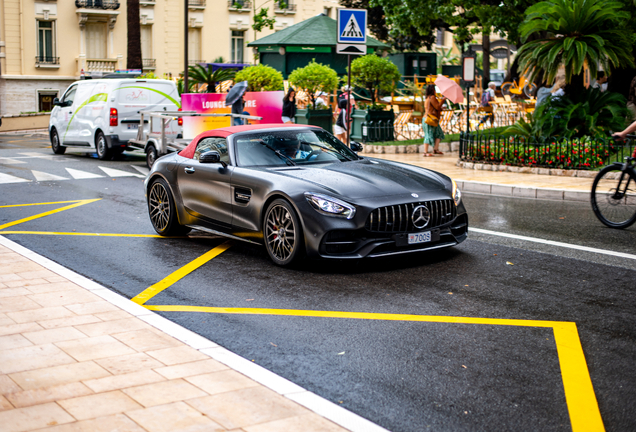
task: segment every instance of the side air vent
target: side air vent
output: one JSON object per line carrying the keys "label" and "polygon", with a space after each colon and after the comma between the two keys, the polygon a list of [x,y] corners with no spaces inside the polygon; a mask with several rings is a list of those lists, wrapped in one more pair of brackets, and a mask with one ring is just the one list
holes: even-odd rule
{"label": "side air vent", "polygon": [[234,197],[235,203],[240,204],[248,204],[251,198],[252,191],[249,189],[236,187],[234,191]]}

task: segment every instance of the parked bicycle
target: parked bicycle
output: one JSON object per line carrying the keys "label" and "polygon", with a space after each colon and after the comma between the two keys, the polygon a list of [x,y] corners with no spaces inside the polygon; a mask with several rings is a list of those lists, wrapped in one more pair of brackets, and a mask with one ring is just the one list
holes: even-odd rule
{"label": "parked bicycle", "polygon": [[[630,158],[626,157],[624,163],[617,162],[605,167],[598,173],[593,182],[591,196],[592,209],[599,220],[608,227],[620,229],[627,228],[636,222],[636,146]],[[627,145],[635,139],[636,135],[627,135]]]}
{"label": "parked bicycle", "polygon": [[501,91],[503,95],[510,95],[511,97],[524,95],[529,98],[530,97],[535,96],[537,88],[536,85],[522,76],[518,85],[516,80],[513,80],[513,82],[504,82],[501,86]]}

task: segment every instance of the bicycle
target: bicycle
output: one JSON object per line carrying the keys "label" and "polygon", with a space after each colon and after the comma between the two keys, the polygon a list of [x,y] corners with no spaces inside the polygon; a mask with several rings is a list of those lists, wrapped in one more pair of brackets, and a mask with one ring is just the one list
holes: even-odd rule
{"label": "bicycle", "polygon": [[513,80],[513,82],[506,82],[501,85],[501,89],[502,95],[511,95],[519,96],[523,94],[528,98],[534,96],[536,93],[537,88],[535,84],[529,81],[524,77],[522,75],[518,85],[516,80]]}
{"label": "bicycle", "polygon": [[[624,163],[617,162],[605,167],[598,173],[593,182],[591,194],[591,202],[594,213],[601,222],[610,228],[623,229],[628,227],[636,222],[636,147],[630,157],[626,157]],[[636,135],[626,135],[630,139],[635,139]]]}

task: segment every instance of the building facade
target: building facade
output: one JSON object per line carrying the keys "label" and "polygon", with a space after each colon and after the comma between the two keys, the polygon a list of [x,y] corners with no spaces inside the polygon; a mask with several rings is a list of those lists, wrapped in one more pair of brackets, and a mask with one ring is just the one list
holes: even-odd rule
{"label": "building facade", "polygon": [[[127,40],[126,0],[0,0],[0,116],[32,112],[50,111],[54,97],[59,97],[68,86],[83,75],[97,76],[126,68]],[[337,0],[140,0],[139,16],[141,29],[142,59],[144,72],[152,72],[159,77],[178,77],[184,70],[185,5],[188,4],[188,57],[190,65],[201,62],[254,63],[255,54],[246,48],[247,43],[321,13],[336,18]],[[259,11],[262,7],[269,8],[268,15],[276,19],[273,31],[268,28],[256,34],[251,27],[255,11]]]}

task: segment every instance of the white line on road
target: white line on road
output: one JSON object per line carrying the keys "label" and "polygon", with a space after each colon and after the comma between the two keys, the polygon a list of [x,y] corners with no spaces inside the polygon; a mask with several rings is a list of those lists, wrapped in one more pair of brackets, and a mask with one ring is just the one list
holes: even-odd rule
{"label": "white line on road", "polygon": [[491,235],[510,238],[520,240],[544,244],[578,250],[601,254],[614,256],[636,260],[636,255],[613,251],[576,245],[531,237],[530,237],[487,230],[477,228],[469,227],[469,231],[482,234]]}

